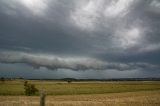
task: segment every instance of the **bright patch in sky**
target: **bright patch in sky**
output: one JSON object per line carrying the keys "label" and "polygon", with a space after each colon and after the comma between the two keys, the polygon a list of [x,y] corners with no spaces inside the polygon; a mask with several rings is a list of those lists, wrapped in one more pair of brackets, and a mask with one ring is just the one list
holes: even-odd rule
{"label": "bright patch in sky", "polygon": [[160,8],[160,1],[156,0],[153,0],[151,4],[151,6],[155,6],[156,8]]}
{"label": "bright patch in sky", "polygon": [[43,0],[21,0],[20,2],[25,6],[31,11],[35,14],[40,15],[42,15],[44,11],[47,7],[47,5],[45,1]]}
{"label": "bright patch in sky", "polygon": [[71,19],[75,22],[77,26],[83,29],[87,29],[85,28],[92,30],[95,28],[95,24],[96,24],[98,20],[97,20],[99,16],[100,18],[101,7],[103,3],[103,1],[101,0],[92,0],[88,2],[80,5],[78,9],[77,7],[76,9],[71,15]]}
{"label": "bright patch in sky", "polygon": [[115,37],[117,41],[118,39],[119,44],[117,45],[120,46],[125,49],[128,48],[136,46],[138,43],[139,45],[139,40],[141,39],[142,35],[141,30],[136,27],[135,28],[127,29],[122,29],[117,31],[116,33],[116,37]]}
{"label": "bright patch in sky", "polygon": [[122,16],[126,14],[128,10],[129,9],[127,9],[133,0],[113,0],[110,4],[106,9],[105,11],[105,15],[110,17],[114,17],[120,14]]}

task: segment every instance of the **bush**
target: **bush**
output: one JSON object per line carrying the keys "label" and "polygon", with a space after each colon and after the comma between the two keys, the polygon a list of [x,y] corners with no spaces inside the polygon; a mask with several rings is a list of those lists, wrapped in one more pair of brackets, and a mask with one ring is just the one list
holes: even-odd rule
{"label": "bush", "polygon": [[69,85],[71,83],[73,82],[70,80],[67,81]]}
{"label": "bush", "polygon": [[28,84],[28,81],[25,81],[24,83],[25,95],[29,96],[32,95],[34,95],[37,91],[38,93],[38,90],[35,86],[34,84]]}
{"label": "bush", "polygon": [[3,77],[1,77],[0,80],[3,84],[5,82],[5,78]]}

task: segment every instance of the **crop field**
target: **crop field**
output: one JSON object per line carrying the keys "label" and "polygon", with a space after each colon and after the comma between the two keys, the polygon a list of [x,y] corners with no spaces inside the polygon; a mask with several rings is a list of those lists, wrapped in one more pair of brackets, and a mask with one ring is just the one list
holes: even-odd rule
{"label": "crop field", "polygon": [[[147,106],[159,106],[160,104],[160,81],[79,81],[81,82],[73,81],[72,83],[68,83],[64,81],[46,81],[32,80],[28,80],[29,84],[34,84],[36,88],[40,91],[44,91],[46,94],[46,106],[111,106],[115,105],[116,106],[118,105],[123,106],[129,105],[136,106],[134,105]],[[33,96],[25,96],[24,93],[24,81],[22,80],[14,80],[12,81],[6,81],[2,83],[1,81],[0,86],[0,106],[39,106],[39,93]]]}

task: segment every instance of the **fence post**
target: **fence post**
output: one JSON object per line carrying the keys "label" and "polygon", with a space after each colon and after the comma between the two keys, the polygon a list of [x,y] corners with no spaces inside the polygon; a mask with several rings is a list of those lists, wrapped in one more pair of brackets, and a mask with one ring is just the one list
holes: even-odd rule
{"label": "fence post", "polygon": [[45,106],[45,96],[46,96],[44,92],[45,91],[41,91],[40,98],[40,106]]}

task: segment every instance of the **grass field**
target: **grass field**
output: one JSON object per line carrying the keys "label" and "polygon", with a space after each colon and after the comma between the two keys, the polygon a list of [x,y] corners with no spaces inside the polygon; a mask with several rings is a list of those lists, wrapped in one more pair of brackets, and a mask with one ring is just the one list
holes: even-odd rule
{"label": "grass field", "polygon": [[[102,82],[98,81],[82,82],[73,82],[69,84],[67,82],[59,81],[28,81],[29,83],[34,84],[40,90],[46,91],[47,95],[70,95],[89,94],[95,94],[114,93],[127,92],[142,91],[147,91],[156,90],[160,90],[160,81],[116,81]],[[24,84],[23,86],[24,81],[22,80],[18,80],[16,81],[5,81],[5,83],[1,83],[0,86],[0,95],[24,95]]]}
{"label": "grass field", "polygon": [[[73,82],[69,84],[67,82],[59,81],[37,81],[29,80],[29,83],[34,84],[40,90],[41,90],[45,91],[47,95],[46,100],[46,106],[118,106],[129,106],[160,106],[160,81],[102,81],[104,82],[96,81],[89,81],[77,82]],[[0,106],[39,106],[39,93],[34,96],[24,96],[24,87],[23,85],[24,81],[22,80],[15,80],[11,81],[5,81],[4,83],[0,83]]]}
{"label": "grass field", "polygon": [[[46,106],[160,106],[160,90],[156,90],[158,91],[144,91],[120,93],[101,94],[97,94],[79,95],[70,95],[48,96],[46,98]],[[39,106],[39,97],[37,96],[0,96],[0,106]]]}

